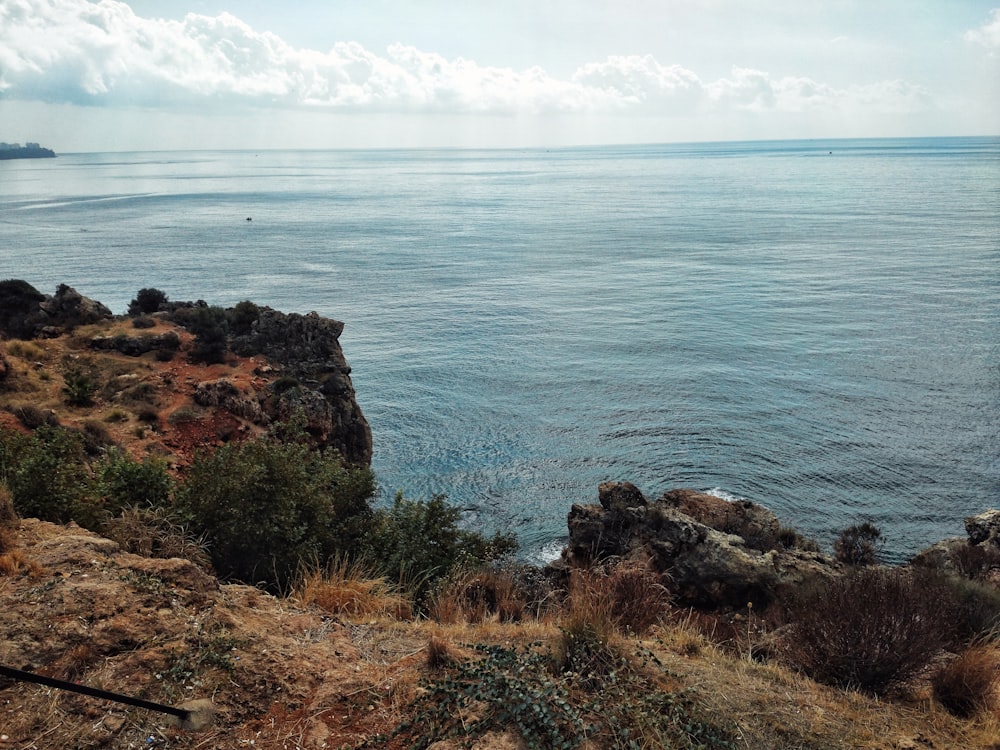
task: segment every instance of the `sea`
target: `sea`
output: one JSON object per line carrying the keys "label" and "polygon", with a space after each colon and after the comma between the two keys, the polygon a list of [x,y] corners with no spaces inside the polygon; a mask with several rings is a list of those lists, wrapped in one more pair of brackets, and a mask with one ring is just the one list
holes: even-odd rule
{"label": "sea", "polygon": [[1000,505],[1000,137],[965,137],[639,145],[507,150],[210,151],[61,154],[55,159],[0,162],[0,278],[23,278],[47,294],[64,282],[122,314],[140,287],[161,288],[170,298],[230,306],[247,299],[288,312],[315,312],[345,322],[342,341],[358,400],[372,427],[379,498],[448,496],[471,529],[516,533],[526,560],[551,559],[566,540],[566,516],[572,504],[596,502],[600,482],[631,481],[651,499],[672,488],[687,487],[760,503],[828,549],[840,529],[867,520],[883,530],[885,560],[899,562],[941,538],[964,535],[963,518]]}

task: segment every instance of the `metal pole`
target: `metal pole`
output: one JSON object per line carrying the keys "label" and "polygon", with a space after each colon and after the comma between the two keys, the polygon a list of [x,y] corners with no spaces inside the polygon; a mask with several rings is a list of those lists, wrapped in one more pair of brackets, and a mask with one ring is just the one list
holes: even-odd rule
{"label": "metal pole", "polygon": [[115,693],[70,682],[4,666],[0,666],[0,676],[8,677],[16,680],[30,682],[46,686],[109,700],[174,716],[180,719],[182,723],[188,721],[192,710],[173,707],[133,697]]}

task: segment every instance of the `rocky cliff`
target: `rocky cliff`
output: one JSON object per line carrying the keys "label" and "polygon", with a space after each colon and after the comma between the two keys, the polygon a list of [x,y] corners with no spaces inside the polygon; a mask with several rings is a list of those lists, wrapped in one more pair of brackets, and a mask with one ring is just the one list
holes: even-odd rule
{"label": "rocky cliff", "polygon": [[[335,448],[352,464],[370,464],[372,452],[371,430],[356,399],[348,364],[338,341],[344,324],[315,314],[288,314],[243,302],[238,312],[209,307],[204,303],[182,303],[148,315],[114,316],[107,307],[62,284],[53,296],[43,294],[22,280],[0,281],[0,335],[9,340],[0,354],[0,378],[4,378],[9,411],[44,419],[37,412],[52,412],[51,418],[66,425],[102,418],[110,440],[134,449],[175,455],[183,463],[195,449],[255,434],[300,412],[317,446]],[[86,415],[67,408],[63,391],[71,382],[84,390],[77,395],[92,403]],[[213,348],[211,362],[202,355],[209,340]]]}

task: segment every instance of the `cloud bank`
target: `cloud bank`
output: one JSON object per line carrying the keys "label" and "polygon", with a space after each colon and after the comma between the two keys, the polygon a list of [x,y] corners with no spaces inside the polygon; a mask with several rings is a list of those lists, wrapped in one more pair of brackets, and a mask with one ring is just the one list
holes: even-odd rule
{"label": "cloud bank", "polygon": [[[213,17],[190,14],[181,21],[140,18],[124,3],[113,0],[5,0],[0,6],[0,98],[96,106],[188,107],[195,109],[242,106],[364,112],[523,114],[599,114],[634,113],[691,115],[732,111],[831,112],[860,108],[889,113],[926,111],[934,106],[927,89],[898,79],[842,88],[799,76],[775,77],[764,71],[735,67],[722,79],[707,81],[680,65],[664,65],[651,56],[615,56],[580,66],[567,80],[556,78],[537,66],[523,70],[485,66],[461,57],[450,59],[400,43],[379,55],[354,42],[337,43],[327,52],[292,47],[275,34],[257,31],[229,13]],[[995,45],[1000,34],[1000,11],[994,11],[992,23],[977,31],[974,41]]]}
{"label": "cloud bank", "polygon": [[964,36],[965,40],[981,45],[990,49],[1000,49],[1000,8],[991,10],[990,19],[983,26],[977,29],[968,31]]}

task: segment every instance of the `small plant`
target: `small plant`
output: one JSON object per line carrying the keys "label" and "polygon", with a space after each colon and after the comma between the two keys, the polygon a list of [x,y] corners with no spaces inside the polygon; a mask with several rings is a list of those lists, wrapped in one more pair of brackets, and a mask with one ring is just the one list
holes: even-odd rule
{"label": "small plant", "polygon": [[104,417],[104,421],[111,424],[127,422],[129,419],[128,413],[119,409],[113,409]]}
{"label": "small plant", "polygon": [[63,373],[64,385],[62,390],[68,404],[72,406],[90,406],[93,402],[93,397],[99,387],[92,376],[79,367],[74,367]]}
{"label": "small plant", "polygon": [[996,697],[995,691],[1000,682],[1000,655],[995,644],[983,642],[972,645],[962,652],[959,656],[937,671],[931,678],[934,697],[952,714],[965,718],[990,709]]}
{"label": "small plant", "polygon": [[586,735],[586,727],[579,713],[570,703],[570,697],[566,687],[548,672],[548,656],[537,651],[511,649],[495,646],[476,645],[475,649],[483,655],[480,659],[455,665],[442,679],[421,682],[424,693],[412,704],[413,718],[400,724],[389,736],[378,736],[358,746],[364,748],[383,747],[392,739],[401,740],[415,750],[423,750],[439,740],[457,738],[471,741],[491,731],[516,730],[528,750],[569,750],[580,746]]}
{"label": "small plant", "polygon": [[880,529],[868,521],[846,528],[834,543],[834,553],[836,561],[853,566],[863,566],[874,565],[877,560],[877,552],[883,538]]}
{"label": "small plant", "polygon": [[984,543],[973,545],[966,543],[952,550],[951,559],[957,571],[964,577],[975,580],[982,580],[987,578],[991,571],[1000,570],[1000,548],[990,543]]}
{"label": "small plant", "polygon": [[136,329],[149,329],[155,327],[156,323],[154,319],[145,315],[141,315],[132,319],[132,326]]}
{"label": "small plant", "polygon": [[102,535],[119,543],[124,551],[155,558],[183,558],[206,570],[211,570],[211,562],[204,542],[191,534],[172,517],[168,509],[160,507],[140,507],[134,506],[125,508],[104,523],[101,529]]}

